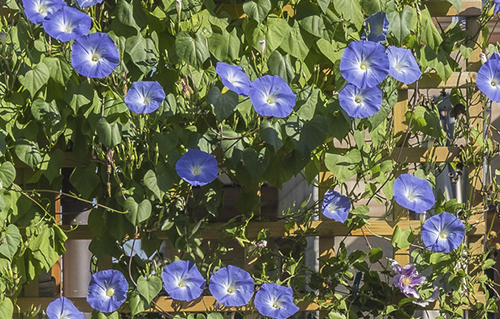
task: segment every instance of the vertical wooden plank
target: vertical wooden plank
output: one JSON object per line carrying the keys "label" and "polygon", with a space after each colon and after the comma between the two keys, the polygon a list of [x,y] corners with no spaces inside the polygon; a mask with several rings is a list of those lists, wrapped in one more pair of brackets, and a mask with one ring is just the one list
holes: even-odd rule
{"label": "vertical wooden plank", "polygon": [[[58,260],[56,263],[51,269],[50,274],[51,272],[51,276],[55,278],[56,292],[56,296],[59,297],[61,296],[61,271],[62,259],[60,256]],[[59,225],[61,224],[61,205],[60,201],[61,197],[59,193],[55,197],[54,209],[55,217],[56,220]]]}
{"label": "vertical wooden plank", "polygon": [[398,101],[395,105],[393,109],[393,133],[395,137],[399,137],[399,142],[398,140],[397,146],[402,146],[406,131],[408,126],[405,123],[406,118],[405,116],[408,110],[408,89],[399,89],[398,92]]}

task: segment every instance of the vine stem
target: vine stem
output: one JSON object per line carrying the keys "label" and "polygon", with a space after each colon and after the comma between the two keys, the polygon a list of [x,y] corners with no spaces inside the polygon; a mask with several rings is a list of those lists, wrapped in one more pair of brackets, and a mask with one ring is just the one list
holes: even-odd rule
{"label": "vine stem", "polygon": [[128,268],[129,277],[133,284],[137,287],[137,284],[133,278],[131,271],[132,260],[133,258],[134,248],[135,242],[138,236],[138,226],[135,227],[135,232],[131,248],[129,261]]}

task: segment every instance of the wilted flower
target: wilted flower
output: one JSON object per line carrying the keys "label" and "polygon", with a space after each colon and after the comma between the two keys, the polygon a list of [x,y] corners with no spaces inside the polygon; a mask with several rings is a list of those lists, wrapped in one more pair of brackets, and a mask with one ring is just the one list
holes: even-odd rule
{"label": "wilted flower", "polygon": [[46,18],[43,22],[44,29],[49,35],[58,40],[64,42],[70,41],[82,36],[86,35],[89,33],[91,26],[91,17],[84,13],[74,8],[66,6],[63,7]]}
{"label": "wilted flower", "polygon": [[138,114],[145,113],[150,113],[156,111],[160,107],[162,103],[165,98],[165,93],[162,86],[156,81],[139,81],[133,83],[130,89],[128,90],[124,100],[125,103],[130,110]]}
{"label": "wilted flower", "polygon": [[244,96],[248,96],[251,82],[241,67],[235,66],[222,62],[218,62],[216,66],[216,72],[220,77],[224,86],[225,86],[236,93]]}
{"label": "wilted flower", "polygon": [[189,261],[178,260],[164,267],[162,274],[164,288],[169,295],[174,299],[182,301],[191,301],[197,298],[201,295],[206,284],[206,282],[194,264]]}
{"label": "wilted flower", "polygon": [[493,53],[487,61],[482,65],[477,74],[476,84],[479,90],[483,93],[490,99],[496,102],[500,102],[500,55],[497,53]]}
{"label": "wilted flower", "polygon": [[182,157],[177,162],[175,167],[178,175],[185,181],[194,186],[203,186],[212,182],[217,177],[218,171],[218,164],[216,158],[212,155],[202,151],[193,149],[191,149],[182,155]]}
{"label": "wilted flower", "polygon": [[250,300],[253,294],[254,288],[254,281],[249,273],[240,268],[231,265],[220,269],[212,275],[210,279],[209,290],[218,302],[227,307],[238,307],[246,305]]}
{"label": "wilted flower", "polygon": [[376,87],[381,81],[385,79],[389,71],[389,61],[384,48],[381,44],[375,42],[359,40],[359,41],[351,42],[343,52],[340,63],[340,71],[343,77],[349,82],[360,88]]}
{"label": "wilted flower", "polygon": [[271,116],[283,118],[289,115],[292,111],[296,103],[296,96],[286,82],[282,78],[277,75],[271,76],[266,74],[265,76],[258,78],[251,83],[250,91],[249,93],[250,99],[257,113],[264,116]]}
{"label": "wilted flower", "polygon": [[299,309],[293,302],[293,292],[291,287],[287,286],[281,286],[275,283],[268,283],[262,285],[255,295],[254,304],[258,311],[261,315],[277,319],[285,319],[295,314]]}
{"label": "wilted flower", "polygon": [[45,18],[54,12],[67,5],[65,1],[61,0],[23,0],[24,11],[28,19],[32,22],[36,24],[41,24]]}
{"label": "wilted flower", "polygon": [[75,40],[72,47],[71,62],[74,69],[81,75],[93,78],[103,78],[111,74],[119,63],[119,52],[113,40],[105,33],[96,32],[79,38]]}
{"label": "wilted flower", "polygon": [[410,263],[401,268],[397,261],[391,259],[391,265],[396,274],[394,277],[394,285],[400,289],[403,294],[407,297],[413,297],[419,300],[420,295],[415,288],[421,285],[425,282],[426,278],[425,276],[421,276],[416,269],[415,265]]}
{"label": "wilted flower", "polygon": [[59,298],[55,299],[47,305],[46,313],[49,319],[84,319],[84,315],[83,312],[79,311],[70,300],[64,297]]}
{"label": "wilted flower", "polygon": [[367,39],[369,41],[380,43],[386,41],[387,37],[387,34],[389,26],[389,21],[385,12],[378,12],[368,17],[365,21],[368,28],[369,32]]}
{"label": "wilted flower", "polygon": [[389,75],[397,80],[406,84],[411,84],[418,80],[421,76],[421,71],[413,55],[410,50],[402,48],[391,46],[386,50],[389,60],[390,66],[389,71]]}
{"label": "wilted flower", "polygon": [[92,275],[88,290],[87,301],[92,308],[102,312],[106,312],[107,313],[117,311],[127,298],[127,293],[129,286],[125,276],[120,271],[114,270],[103,270]]}
{"label": "wilted flower", "polygon": [[81,7],[86,7],[93,6],[93,5],[101,3],[104,0],[77,0],[78,5]]}
{"label": "wilted flower", "polygon": [[345,196],[337,192],[332,190],[328,190],[324,196],[322,207],[322,213],[327,217],[335,220],[342,223],[346,220],[351,207],[351,203],[349,199]]}
{"label": "wilted flower", "polygon": [[425,246],[430,250],[434,252],[448,253],[456,249],[461,243],[465,235],[465,228],[461,220],[455,216],[447,212],[443,212],[427,219],[422,226],[421,235]]}
{"label": "wilted flower", "polygon": [[394,193],[394,197],[397,203],[402,206],[417,213],[422,213],[432,208],[435,202],[435,197],[430,184],[427,180],[418,178],[408,174],[401,174],[395,181],[393,187]]}
{"label": "wilted flower", "polygon": [[353,84],[347,84],[339,94],[339,102],[344,111],[350,116],[354,118],[365,118],[370,116],[376,114],[381,107],[382,103],[382,90],[377,86],[374,87],[360,88]]}

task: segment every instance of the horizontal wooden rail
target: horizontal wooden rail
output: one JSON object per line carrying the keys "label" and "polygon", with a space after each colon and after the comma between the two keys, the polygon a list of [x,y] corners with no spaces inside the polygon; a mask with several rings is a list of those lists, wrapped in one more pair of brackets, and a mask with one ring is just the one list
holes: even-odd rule
{"label": "horizontal wooden rail", "polygon": [[[401,155],[399,158],[399,162],[414,163],[426,162],[427,159],[440,163],[447,162],[460,162],[460,147],[436,147],[432,148],[420,147],[413,148],[405,147],[401,153]],[[391,158],[394,159],[398,158],[401,148],[397,146],[392,153]]]}
{"label": "horizontal wooden rail", "polygon": [[[435,73],[425,73],[418,81],[418,89],[441,89],[474,87],[476,82],[477,72],[453,72],[447,81],[443,82],[439,76]],[[415,83],[407,86],[403,85],[402,88],[415,89]]]}
{"label": "horizontal wooden rail", "polygon": [[423,4],[425,4],[429,10],[430,14],[435,17],[452,16],[456,16],[473,17],[481,15],[482,2],[475,0],[466,0],[462,1],[462,5],[458,13],[452,4],[446,1],[440,0],[431,0],[429,1],[423,1]]}
{"label": "horizontal wooden rail", "polygon": [[[371,236],[375,235],[382,236],[391,236],[396,226],[404,229],[411,227],[414,229],[421,226],[421,222],[417,220],[394,222],[377,220],[375,221],[370,221],[370,224],[360,229],[349,232],[349,228],[343,224],[335,221],[315,221],[311,222],[306,226],[295,224],[290,231],[285,230],[286,222],[252,222],[247,227],[247,238],[252,239],[257,238],[258,233],[263,229],[267,229],[269,233],[268,238],[277,238],[301,235],[308,236],[330,237],[341,236],[345,236],[349,234],[353,236]],[[225,224],[218,223],[208,224],[208,228],[202,229],[197,237],[204,239],[212,240],[221,238],[221,233],[224,232],[223,228]],[[93,239],[93,234],[86,225],[80,225],[75,229],[68,232],[66,234],[70,240],[76,240]],[[467,235],[475,235],[484,234],[486,230],[484,222],[479,222]],[[154,233],[158,238],[163,240],[168,239],[164,231],[155,231]],[[69,230],[71,226],[62,225],[63,230]],[[305,232],[306,228],[309,231]]]}

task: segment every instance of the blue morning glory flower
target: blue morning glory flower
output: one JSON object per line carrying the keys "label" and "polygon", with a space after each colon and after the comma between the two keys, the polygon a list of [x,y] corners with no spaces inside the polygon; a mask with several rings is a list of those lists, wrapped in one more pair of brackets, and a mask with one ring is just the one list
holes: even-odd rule
{"label": "blue morning glory flower", "polygon": [[212,182],[217,177],[218,171],[218,164],[216,158],[212,155],[202,151],[193,149],[189,149],[188,152],[184,153],[181,158],[177,162],[175,167],[178,175],[185,181],[194,186],[203,186]]}
{"label": "blue morning glory flower", "polygon": [[465,235],[465,228],[461,220],[452,214],[447,212],[443,212],[427,219],[422,226],[421,235],[425,246],[430,250],[434,252],[448,253],[456,249],[462,242]]}
{"label": "blue morning glory flower", "polygon": [[174,299],[182,301],[191,301],[197,298],[201,295],[206,284],[206,282],[194,264],[189,261],[178,260],[164,267],[162,274],[164,288],[169,295]]}
{"label": "blue morning glory flower", "polygon": [[490,99],[496,102],[500,102],[500,55],[494,52],[487,61],[482,65],[477,74],[476,83],[479,90],[483,93]]}
{"label": "blue morning glory flower", "polygon": [[387,34],[389,26],[389,21],[385,12],[378,12],[368,17],[365,21],[370,33],[368,35],[367,40],[370,41],[380,43],[386,41],[387,37]]}
{"label": "blue morning glory flower", "polygon": [[46,32],[52,37],[60,41],[65,42],[73,40],[77,38],[88,34],[91,27],[91,17],[84,13],[72,7],[65,6],[47,17],[43,22],[43,26]]}
{"label": "blue morning glory flower", "polygon": [[134,82],[131,87],[128,91],[125,97],[124,101],[128,108],[132,111],[139,114],[144,113],[150,113],[156,111],[161,105],[166,96],[162,86],[156,81],[141,81],[137,82]]}
{"label": "blue morning glory flower", "polygon": [[435,197],[430,184],[427,180],[416,177],[409,174],[402,174],[396,178],[393,187],[394,193],[394,197],[397,203],[403,207],[416,212],[417,213],[422,213],[432,208],[435,202]]}
{"label": "blue morning glory flower", "polygon": [[78,5],[81,7],[86,7],[93,6],[93,5],[101,3],[104,0],[77,0]]}
{"label": "blue morning glory flower", "polygon": [[293,302],[293,292],[291,287],[287,286],[281,286],[275,283],[268,283],[262,285],[255,295],[254,304],[258,311],[261,315],[277,319],[285,319],[295,314],[299,309]]}
{"label": "blue morning glory flower", "polygon": [[84,315],[83,312],[79,311],[70,300],[64,297],[59,298],[55,299],[47,305],[46,313],[49,319],[84,319]]}
{"label": "blue morning glory flower", "polygon": [[256,79],[251,84],[249,95],[251,101],[257,113],[263,116],[271,116],[283,118],[287,116],[291,113],[296,102],[296,96],[286,82],[282,78],[277,75],[274,76],[266,75]]}
{"label": "blue morning glory flower", "polygon": [[337,192],[332,190],[328,190],[324,196],[322,207],[322,213],[328,218],[333,219],[337,221],[342,223],[346,221],[349,212],[351,207],[351,203],[349,199],[345,196]]}
{"label": "blue morning glory flower", "polygon": [[254,281],[250,274],[241,268],[230,265],[220,269],[211,276],[210,280],[209,289],[211,293],[219,303],[227,307],[238,307],[246,305],[250,301],[254,291]]}
{"label": "blue morning glory flower", "polygon": [[87,301],[92,308],[102,312],[110,313],[109,312],[117,311],[127,298],[127,292],[129,288],[129,285],[124,275],[120,271],[114,270],[103,270],[92,275],[88,290]]}
{"label": "blue morning glory flower", "polygon": [[381,108],[382,102],[382,90],[377,86],[374,87],[360,88],[353,84],[348,83],[339,94],[339,101],[340,105],[348,115],[354,118],[365,118],[375,114]]}
{"label": "blue morning glory flower", "polygon": [[235,66],[225,63],[221,62],[217,62],[216,67],[216,72],[220,77],[224,86],[236,93],[244,96],[248,96],[251,82],[241,67]]}
{"label": "blue morning glory flower", "polygon": [[24,11],[28,19],[32,22],[36,24],[41,24],[45,18],[54,12],[67,5],[65,1],[61,0],[23,0]]}
{"label": "blue morning glory flower", "polygon": [[390,67],[389,70],[389,75],[397,80],[406,84],[410,84],[415,82],[420,78],[422,74],[420,68],[417,63],[413,55],[409,49],[402,48],[391,46],[386,50],[389,60]]}
{"label": "blue morning glory flower", "polygon": [[385,79],[389,71],[389,61],[384,48],[381,44],[375,42],[359,40],[349,43],[348,47],[343,52],[340,63],[340,70],[342,75],[348,82],[353,84],[360,88],[365,88],[377,86],[379,83]]}
{"label": "blue morning glory flower", "polygon": [[74,69],[81,75],[93,78],[103,78],[111,74],[119,63],[119,52],[113,40],[105,33],[96,32],[79,38],[75,40],[72,47],[71,62]]}

